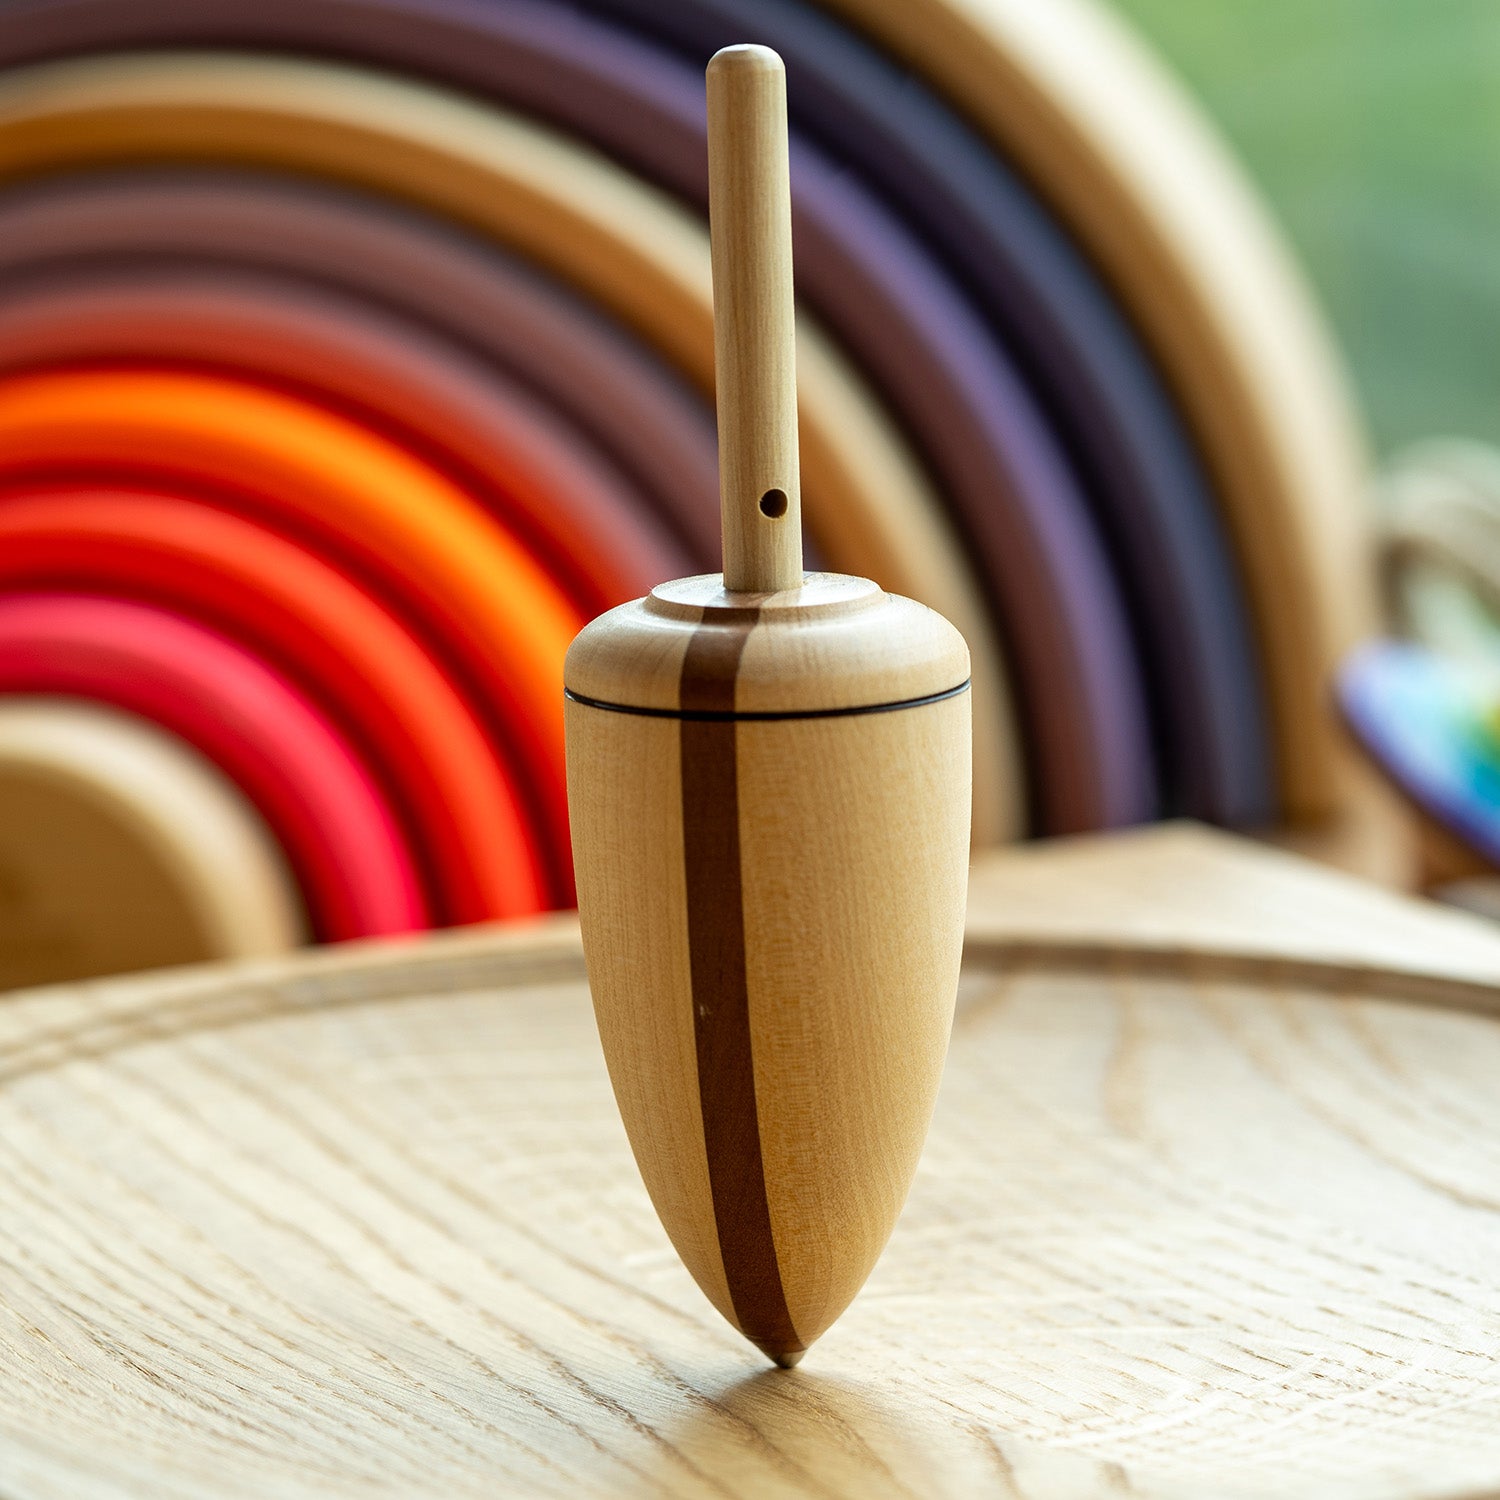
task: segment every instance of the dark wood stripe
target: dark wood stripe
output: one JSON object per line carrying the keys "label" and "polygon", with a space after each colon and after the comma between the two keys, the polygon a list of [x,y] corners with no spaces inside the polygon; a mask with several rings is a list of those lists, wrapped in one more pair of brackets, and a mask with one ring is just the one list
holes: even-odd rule
{"label": "dark wood stripe", "polygon": [[[700,1099],[716,1228],[730,1296],[741,1331],[770,1357],[781,1360],[804,1349],[788,1313],[772,1232],[761,1151],[749,1022],[739,824],[736,730],[733,720],[684,718],[681,723],[682,802],[689,948]],[[689,644],[680,679],[680,705],[685,712],[721,714],[733,712],[736,678],[742,653],[759,611],[715,610],[713,622],[700,625]]]}

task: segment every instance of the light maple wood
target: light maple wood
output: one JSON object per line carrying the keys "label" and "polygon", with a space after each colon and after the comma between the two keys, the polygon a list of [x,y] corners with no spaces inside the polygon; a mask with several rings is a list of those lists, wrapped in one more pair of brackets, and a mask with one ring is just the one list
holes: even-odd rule
{"label": "light maple wood", "polygon": [[857,577],[803,573],[796,533],[775,533],[797,492],[791,246],[782,60],[767,48],[729,47],[708,65],[712,199],[725,566],[721,574],[669,582],[584,628],[566,662],[569,802],[583,939],[601,1039],[627,1134],[662,1224],[710,1302],[776,1364],[793,1367],[850,1303],[878,1259],[906,1197],[926,1133],[947,1047],[962,941],[972,779],[969,653],[959,633],[933,611]]}
{"label": "light maple wood", "polygon": [[8,1500],[662,1495],[732,1497],[1147,1497],[1151,1500],[1474,1500],[1500,1492],[1500,1206],[1495,1203],[1500,942],[1491,928],[1211,834],[1172,829],[993,856],[976,867],[970,920],[984,930],[967,964],[952,1049],[928,1147],[904,1218],[862,1297],[795,1372],[764,1371],[690,1283],[638,1184],[599,1053],[575,927],[567,920],[23,994],[0,1004],[0,1474]]}
{"label": "light maple wood", "polygon": [[[797,713],[912,700],[963,683],[971,665],[962,640],[937,613],[912,600],[887,594],[870,580],[839,574],[807,573],[800,588],[752,598],[761,625],[746,636],[734,677],[734,709],[745,714]],[[610,702],[623,690],[635,706],[670,711],[680,708],[684,656],[695,629],[715,612],[734,607],[734,597],[725,592],[721,573],[671,581],[657,586],[648,597],[600,615],[570,648],[566,667],[567,687],[583,696]]]}
{"label": "light maple wood", "polygon": [[962,946],[969,830],[969,700],[966,694],[930,706],[857,718],[799,719],[760,724],[740,739],[741,864],[763,877],[744,880],[745,938],[757,1109],[774,1238],[792,1324],[807,1346],[823,1335],[854,1299],[878,1260],[906,1200],[928,1129],[948,1047]]}
{"label": "light maple wood", "polygon": [[758,46],[732,46],[716,53],[706,72],[716,392],[725,586],[735,592],[771,593],[799,587],[802,580],[800,473],[798,455],[791,215],[784,64],[774,50]]}
{"label": "light maple wood", "polygon": [[[454,93],[362,70],[288,59],[185,51],[76,59],[9,71],[0,83],[0,179],[160,159],[238,163],[345,181],[453,217],[535,259],[631,325],[703,391],[713,388],[711,252],[700,222],[665,196],[548,129]],[[809,498],[808,519],[830,563],[930,605],[956,624],[972,647],[976,706],[976,843],[1016,838],[1025,828],[1023,762],[1001,650],[975,575],[919,461],[849,360],[812,319],[800,317],[797,338],[801,462]]]}
{"label": "light maple wood", "polygon": [[307,939],[296,885],[268,828],[236,788],[191,749],[132,717],[80,701],[12,696],[0,701],[0,988],[221,958],[283,953]]}
{"label": "light maple wood", "polygon": [[1340,658],[1375,626],[1372,544],[1363,504],[1368,458],[1344,371],[1303,278],[1245,179],[1202,115],[1109,5],[1090,0],[828,0],[828,4],[931,80],[1056,206],[1065,224],[1113,285],[1170,380],[1212,471],[1245,574],[1274,710],[1279,769],[1288,815],[1305,819],[1381,816],[1328,704],[1328,682]]}
{"label": "light maple wood", "polygon": [[[962,696],[924,708],[864,717],[743,722],[735,728],[746,989],[763,1169],[781,1283],[793,1326],[805,1346],[817,1340],[856,1294],[886,1242],[916,1166],[942,1067],[957,978],[968,836],[968,701]],[[679,721],[568,705],[570,794],[579,895],[598,1019],[613,1082],[640,1169],[672,1240],[711,1302],[738,1327],[715,1219],[694,1039],[693,941],[684,871],[682,744]],[[767,1349],[789,1363],[801,1349]]]}

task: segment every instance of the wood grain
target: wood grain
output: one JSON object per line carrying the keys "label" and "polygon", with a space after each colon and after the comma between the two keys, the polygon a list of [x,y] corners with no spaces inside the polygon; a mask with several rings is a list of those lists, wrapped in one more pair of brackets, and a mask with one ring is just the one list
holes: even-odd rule
{"label": "wood grain", "polygon": [[[711,259],[707,237],[693,216],[595,154],[521,118],[448,92],[366,71],[277,58],[184,52],[85,58],[13,70],[0,82],[1,180],[145,161],[204,161],[262,167],[353,184],[456,220],[534,259],[621,318],[704,392],[713,387]],[[918,460],[851,362],[811,319],[799,318],[800,450],[810,522],[830,563],[931,605],[958,626],[974,651],[977,734],[976,839],[981,845],[1019,836],[1025,825],[1022,761],[1001,650],[974,572]]]}
{"label": "wood grain", "polygon": [[746,971],[754,1078],[771,1221],[791,1324],[807,1347],[824,1335],[865,1284],[905,1203],[929,1124],[948,1046],[961,949],[968,833],[968,696],[964,694],[924,706],[860,717],[779,721],[754,725],[739,759],[739,805],[759,812],[741,823],[741,853],[747,872],[771,872],[744,884]]}
{"label": "wood grain", "polygon": [[[356,946],[299,959],[29,993],[0,1006],[0,1481],[8,1500],[123,1497],[539,1496],[1158,1497],[1162,1500],[1429,1500],[1500,1493],[1499,1103],[1500,940],[1480,922],[1386,897],[1218,838],[1174,830],[1087,847],[1009,855],[977,872],[974,919],[998,923],[968,971],[934,1130],[905,1217],[862,1297],[796,1372],[763,1371],[687,1279],[638,1184],[605,1077],[570,923]],[[1058,929],[987,909],[1030,888],[1033,872],[1095,940],[1066,968]],[[1362,933],[1378,942],[1364,973],[1392,998],[1411,977],[1468,987],[1474,1014],[1370,996],[1351,969]],[[1157,937],[1173,891],[1192,945],[1173,967]],[[1266,929],[1290,923],[1298,955],[1289,971]]]}

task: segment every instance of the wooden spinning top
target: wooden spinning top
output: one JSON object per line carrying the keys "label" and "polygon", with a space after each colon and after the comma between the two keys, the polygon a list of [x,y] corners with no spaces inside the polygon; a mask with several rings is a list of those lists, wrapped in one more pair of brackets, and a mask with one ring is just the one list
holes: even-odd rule
{"label": "wooden spinning top", "polygon": [[962,636],[936,613],[860,578],[802,573],[784,71],[774,51],[741,46],[718,52],[707,70],[724,573],[670,582],[592,622],[574,641],[566,662],[568,789],[583,939],[599,1028],[616,1096],[644,1183],[680,1256],[719,1312],[776,1362],[791,1366],[848,1305],[878,1258],[904,1201],[926,1132],[947,1045],[959,968],[966,888],[970,798],[969,658]]}

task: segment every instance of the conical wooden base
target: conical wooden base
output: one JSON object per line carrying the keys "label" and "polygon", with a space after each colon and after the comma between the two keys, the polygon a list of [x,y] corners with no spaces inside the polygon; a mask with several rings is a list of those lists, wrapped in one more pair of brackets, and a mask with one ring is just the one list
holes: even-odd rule
{"label": "conical wooden base", "polygon": [[966,872],[968,703],[962,696],[914,709],[866,716],[739,723],[692,723],[567,705],[576,843],[596,853],[576,865],[599,1030],[623,1117],[645,1182],[678,1251],[713,1304],[776,1363],[793,1363],[850,1303],[883,1249],[914,1173],[940,1077],[956,990]]}

